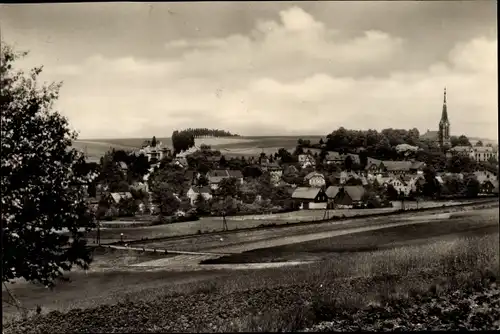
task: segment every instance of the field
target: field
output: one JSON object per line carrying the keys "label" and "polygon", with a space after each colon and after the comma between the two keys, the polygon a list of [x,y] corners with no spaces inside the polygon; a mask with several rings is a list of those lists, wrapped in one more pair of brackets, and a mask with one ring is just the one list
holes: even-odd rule
{"label": "field", "polygon": [[[294,330],[309,328],[316,330],[378,330],[396,328],[406,330],[429,329],[498,329],[500,292],[494,281],[498,278],[499,258],[498,209],[488,209],[455,214],[448,220],[436,219],[410,227],[391,228],[369,233],[362,233],[324,239],[320,242],[302,243],[265,250],[268,255],[256,252],[250,261],[276,260],[281,256],[288,260],[286,253],[294,252],[302,256],[306,253],[321,257],[318,262],[292,267],[244,271],[224,270],[202,270],[190,272],[155,271],[127,271],[123,262],[115,261],[116,271],[70,272],[72,282],[59,284],[53,291],[35,285],[15,284],[9,288],[25,307],[32,310],[38,304],[42,306],[42,313],[54,310],[70,313],[53,313],[10,325],[4,323],[5,333],[88,331],[110,332],[115,331],[237,331]],[[151,259],[152,254],[128,253],[129,263]],[[4,321],[18,315],[15,308],[4,305]],[[117,253],[106,253],[104,262],[111,261]],[[473,307],[474,302],[482,307]]]}
{"label": "field", "polygon": [[[140,227],[135,227],[105,228],[101,229],[101,243],[107,243],[116,242],[121,240],[126,241],[188,235],[200,233],[222,231],[223,225],[221,217],[203,217],[195,221],[163,225]],[[324,219],[325,210],[303,210],[293,212],[265,215],[254,215],[227,217],[226,219],[229,230],[248,228],[254,228],[260,225],[283,225],[297,223],[303,221],[312,221]],[[330,218],[335,217],[351,217],[382,212],[395,211],[395,208],[388,208],[384,209],[361,209],[329,210],[328,214]],[[427,207],[439,207],[445,204],[449,205],[456,202],[421,202],[418,204],[420,208]],[[95,242],[96,231],[91,231],[88,236],[90,242]],[[411,206],[411,203],[406,203],[407,208]],[[121,235],[123,232],[123,240]]]}
{"label": "field", "polygon": [[[198,138],[194,141],[196,146],[203,144],[210,145],[212,148],[220,150],[226,157],[237,156],[256,156],[263,152],[267,154],[274,154],[279,148],[292,149],[296,147],[298,138],[311,140],[312,143],[318,142],[321,136],[286,136],[264,137],[250,137],[233,137],[211,138]],[[99,158],[105,154],[111,148],[127,150],[135,150],[139,149],[145,140],[149,140],[152,138],[124,138],[122,139],[92,139],[78,140],[73,143],[74,147],[81,150],[86,150],[89,157]],[[165,145],[172,148],[172,143],[171,138],[156,138]]]}

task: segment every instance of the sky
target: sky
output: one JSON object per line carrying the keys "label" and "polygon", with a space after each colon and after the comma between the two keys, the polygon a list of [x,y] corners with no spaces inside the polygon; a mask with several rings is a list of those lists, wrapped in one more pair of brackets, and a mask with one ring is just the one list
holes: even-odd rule
{"label": "sky", "polygon": [[443,104],[443,90],[446,86],[451,134],[494,139],[498,139],[498,105],[496,1],[403,1],[391,2],[345,1],[323,2],[224,2],[28,4],[0,5],[0,27],[3,41],[13,45],[16,50],[27,50],[31,54],[16,64],[21,70],[44,64],[43,81],[64,81],[56,110],[67,117],[82,138],[169,137],[173,130],[191,127],[217,128],[248,136],[327,134],[341,126],[352,129],[417,128],[423,134],[427,129],[437,130]]}

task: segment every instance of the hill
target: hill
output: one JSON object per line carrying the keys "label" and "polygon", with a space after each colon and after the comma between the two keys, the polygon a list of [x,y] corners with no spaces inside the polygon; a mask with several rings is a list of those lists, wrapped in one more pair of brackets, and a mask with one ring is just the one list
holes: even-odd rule
{"label": "hill", "polygon": [[[259,155],[262,151],[267,154],[277,152],[278,148],[292,149],[296,147],[298,138],[310,140],[312,142],[318,142],[322,136],[244,136],[240,137],[223,137],[201,138],[195,138],[196,147],[203,144],[212,146],[212,148],[220,150],[225,156],[244,156]],[[89,157],[99,158],[105,154],[109,149],[134,150],[139,149],[144,141],[151,138],[119,138],[115,139],[98,139],[76,140],[72,146],[86,152]],[[171,147],[172,143],[170,136],[165,138],[156,138],[165,145]]]}

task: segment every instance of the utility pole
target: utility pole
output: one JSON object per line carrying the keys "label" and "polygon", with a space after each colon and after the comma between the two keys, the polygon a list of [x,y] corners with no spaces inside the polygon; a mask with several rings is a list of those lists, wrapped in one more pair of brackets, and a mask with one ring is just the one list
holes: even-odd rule
{"label": "utility pole", "polygon": [[225,211],[222,211],[223,225],[223,231],[227,231],[228,230],[226,218],[226,214]]}

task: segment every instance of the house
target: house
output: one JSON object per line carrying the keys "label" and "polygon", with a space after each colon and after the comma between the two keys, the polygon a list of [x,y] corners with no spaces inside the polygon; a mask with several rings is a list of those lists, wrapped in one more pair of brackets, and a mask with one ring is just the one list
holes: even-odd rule
{"label": "house", "polygon": [[353,171],[341,171],[339,175],[339,182],[340,184],[344,184],[350,179],[359,179],[363,182],[367,182],[366,178],[364,178],[360,175]]}
{"label": "house", "polygon": [[308,183],[310,187],[324,187],[326,184],[325,176],[323,174],[316,172],[311,172],[304,177],[304,181]]}
{"label": "house", "polygon": [[212,195],[209,187],[201,187],[191,186],[187,192],[187,196],[190,200],[191,205],[195,205],[196,200],[198,199],[200,195],[207,201],[211,199]]}
{"label": "house", "polygon": [[412,163],[410,167],[410,172],[413,173],[421,174],[426,166],[427,165],[423,162],[417,161],[412,161]]}
{"label": "house", "polygon": [[486,180],[480,184],[481,188],[480,189],[480,193],[484,194],[488,194],[493,193],[493,191],[495,188],[495,184],[490,180]]}
{"label": "house", "polygon": [[279,183],[283,174],[283,170],[281,166],[274,162],[270,162],[272,163],[261,164],[261,170],[269,172],[269,173],[271,177],[271,181],[274,185],[275,184]]}
{"label": "house", "polygon": [[290,164],[288,165],[284,168],[284,173],[290,175],[299,173],[298,172],[298,168],[293,165]]}
{"label": "house", "polygon": [[326,209],[328,200],[326,193],[320,188],[308,187],[297,187],[292,194],[292,199],[300,202],[300,209]]}
{"label": "house", "polygon": [[477,146],[472,148],[473,150],[473,154],[471,158],[478,162],[481,162],[488,161],[491,159],[498,160],[498,153],[493,147],[485,146],[481,146],[477,147]]}
{"label": "house", "polygon": [[172,155],[171,154],[171,149],[165,146],[163,146],[162,142],[157,142],[155,146],[151,146],[152,142],[148,140],[144,142],[140,150],[139,149],[139,154],[144,154],[148,159],[148,161],[154,160],[155,161],[159,161],[163,159],[164,157]]}
{"label": "house", "polygon": [[328,208],[330,208],[330,209],[334,208],[334,202],[337,195],[340,191],[342,188],[343,187],[335,186],[330,186],[326,189],[325,194],[327,195],[328,201]]}
{"label": "house", "polygon": [[449,149],[449,151],[452,156],[459,156],[468,157],[472,159],[474,158],[474,149],[470,146],[456,146]]}
{"label": "house", "polygon": [[410,172],[411,168],[413,164],[411,161],[382,161],[381,168],[382,171],[393,175],[397,175],[404,174]]}
{"label": "house", "polygon": [[129,192],[120,192],[118,193],[110,193],[110,196],[114,203],[115,204],[119,204],[121,200],[129,199],[133,198],[131,193]]}
{"label": "house", "polygon": [[188,167],[188,163],[186,157],[177,157],[172,160],[172,164],[173,164],[182,168],[186,168]]}
{"label": "house", "polygon": [[334,197],[334,203],[340,206],[345,207],[351,207],[354,205],[362,203],[363,197],[365,193],[365,188],[362,186],[343,186]]}
{"label": "house", "polygon": [[412,178],[408,176],[405,176],[400,175],[392,177],[387,181],[386,185],[392,185],[394,188],[398,193],[402,193],[407,196],[408,196],[410,192],[412,189]]}
{"label": "house", "polygon": [[309,154],[300,154],[298,157],[298,161],[301,167],[302,168],[315,167],[316,165],[316,161],[313,155]]}
{"label": "house", "polygon": [[355,164],[359,165],[360,163],[360,158],[358,154],[355,154],[350,153],[343,155],[343,160],[344,162],[347,157],[351,157],[352,162]]}
{"label": "house", "polygon": [[380,160],[369,157],[367,159],[367,163],[365,167],[365,170],[369,173],[375,174],[381,172],[382,161]]}
{"label": "house", "polygon": [[217,189],[219,184],[223,179],[232,178],[236,178],[239,183],[243,185],[243,176],[240,170],[213,170],[207,173],[207,180],[208,178],[210,188],[213,190]]}
{"label": "house", "polygon": [[343,157],[341,156],[339,152],[331,151],[329,151],[325,157],[324,162],[326,164],[335,164],[339,165],[343,163],[344,161]]}

